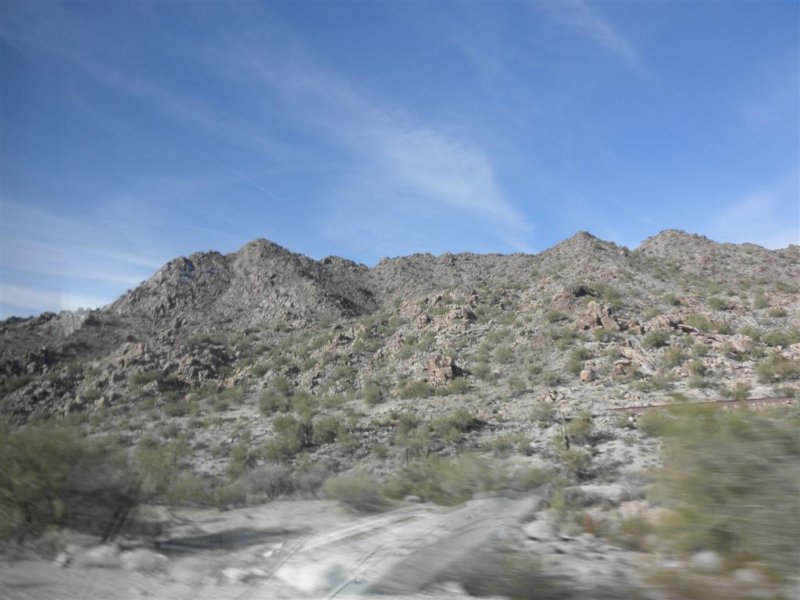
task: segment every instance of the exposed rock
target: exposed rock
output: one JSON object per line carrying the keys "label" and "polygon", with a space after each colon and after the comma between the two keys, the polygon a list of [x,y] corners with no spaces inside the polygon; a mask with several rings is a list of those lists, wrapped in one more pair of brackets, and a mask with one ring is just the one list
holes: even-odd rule
{"label": "exposed rock", "polygon": [[584,369],[580,371],[579,377],[580,381],[586,383],[590,383],[594,381],[594,372],[590,369]]}
{"label": "exposed rock", "polygon": [[723,566],[723,560],[719,554],[710,550],[706,550],[695,553],[691,557],[689,563],[692,568],[700,571],[711,572],[718,572],[722,570]]}
{"label": "exposed rock", "polygon": [[461,370],[456,364],[453,358],[440,355],[428,357],[425,367],[428,374],[428,378],[431,383],[440,384],[448,383],[461,374]]}

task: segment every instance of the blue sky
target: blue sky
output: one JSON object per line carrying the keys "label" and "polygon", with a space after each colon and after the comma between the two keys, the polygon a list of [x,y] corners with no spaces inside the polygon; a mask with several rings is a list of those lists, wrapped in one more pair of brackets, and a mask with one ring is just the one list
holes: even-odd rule
{"label": "blue sky", "polygon": [[481,2],[477,1],[179,2],[57,2],[4,0],[0,6],[0,317],[104,305],[139,283],[170,258],[204,250],[233,251],[259,236],[315,258],[338,254],[372,266],[383,257],[422,252],[539,252],[582,229],[631,248],[665,228],[679,228],[721,241],[752,242],[773,248],[800,243],[800,8],[799,2]]}

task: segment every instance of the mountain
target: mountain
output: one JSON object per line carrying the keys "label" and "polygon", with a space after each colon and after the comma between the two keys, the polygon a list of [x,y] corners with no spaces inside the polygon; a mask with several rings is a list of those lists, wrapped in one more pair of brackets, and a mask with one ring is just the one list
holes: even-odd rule
{"label": "mountain", "polygon": [[[83,597],[76,585],[101,556],[102,564],[165,571],[153,584],[164,597],[184,597],[186,573],[206,585],[207,597],[229,597],[230,579],[273,598],[308,592],[305,570],[318,563],[320,543],[347,577],[365,577],[372,591],[413,592],[430,588],[435,596],[464,600],[471,594],[528,598],[532,589],[558,598],[682,597],[687,588],[726,598],[791,597],[797,564],[797,400],[800,396],[800,246],[773,251],[752,245],[722,244],[680,231],[664,231],[631,250],[582,232],[536,255],[419,254],[383,260],[371,268],[337,257],[314,260],[260,239],[228,255],[208,251],[174,259],[137,287],[103,309],[7,319],[0,326],[0,551],[12,552],[9,539],[47,532],[31,547],[37,552],[72,537],[63,527],[128,537],[117,545],[87,548],[63,542],[58,565],[73,565],[41,580],[42,562],[11,562],[9,581],[33,580],[29,589],[49,589],[44,595]],[[225,542],[227,553],[196,563],[153,550],[188,543]],[[353,524],[329,499],[363,511],[403,506],[394,514]],[[170,506],[169,516],[154,523],[147,510],[125,521],[126,510],[139,503]],[[137,574],[94,569],[90,576],[113,589]],[[280,525],[259,541],[251,511]],[[263,504],[278,498],[328,498],[327,504]],[[682,418],[663,407],[695,405],[700,408]],[[765,411],[742,419],[719,406]],[[452,512],[413,502],[457,504],[474,500]],[[199,513],[198,509],[244,507],[244,512]],[[458,581],[461,588],[434,588],[436,581]],[[643,575],[640,565],[669,565]],[[240,537],[257,546],[234,547]]]}
{"label": "mountain", "polygon": [[[720,244],[699,236],[669,229],[645,241],[633,251],[582,232],[537,255],[427,254],[381,260],[373,269],[335,256],[315,261],[260,238],[229,255],[205,251],[169,261],[148,280],[107,307],[89,312],[52,314],[26,319],[13,318],[0,323],[0,380],[3,391],[0,410],[18,420],[39,412],[47,416],[135,402],[130,379],[146,371],[175,379],[177,388],[188,391],[199,384],[265,386],[275,374],[271,368],[260,378],[251,377],[254,366],[265,364],[265,353],[283,353],[282,360],[297,370],[291,377],[314,391],[330,378],[330,362],[348,365],[355,371],[351,384],[358,391],[366,378],[380,376],[391,389],[405,376],[426,377],[420,370],[423,355],[457,351],[460,363],[475,363],[488,339],[503,338],[514,353],[514,361],[489,363],[501,382],[514,375],[520,362],[537,362],[543,370],[557,371],[563,352],[546,342],[559,327],[569,326],[573,335],[589,301],[595,302],[595,311],[613,313],[614,341],[589,343],[627,346],[653,354],[642,346],[645,335],[665,320],[706,319],[716,331],[712,351],[732,340],[742,343],[743,328],[785,332],[791,339],[799,324],[797,285],[800,278],[800,246],[773,251],[749,244]],[[426,347],[415,347],[413,359],[397,356],[397,348],[413,338],[424,338]],[[536,359],[522,355],[524,346],[537,349]],[[714,360],[730,361],[722,352]],[[330,337],[345,341],[331,345]],[[312,337],[318,347],[308,347]]]}

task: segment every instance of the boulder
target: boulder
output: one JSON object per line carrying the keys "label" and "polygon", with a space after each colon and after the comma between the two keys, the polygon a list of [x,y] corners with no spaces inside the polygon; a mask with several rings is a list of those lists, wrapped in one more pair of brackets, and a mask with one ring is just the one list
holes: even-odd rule
{"label": "boulder", "polygon": [[428,358],[425,367],[428,374],[428,378],[431,383],[441,384],[449,382],[461,374],[461,370],[452,358],[439,355]]}
{"label": "boulder", "polygon": [[124,552],[119,555],[119,560],[123,568],[134,571],[141,572],[147,572],[160,571],[165,569],[169,559],[163,554],[144,548],[140,548],[130,551]]}

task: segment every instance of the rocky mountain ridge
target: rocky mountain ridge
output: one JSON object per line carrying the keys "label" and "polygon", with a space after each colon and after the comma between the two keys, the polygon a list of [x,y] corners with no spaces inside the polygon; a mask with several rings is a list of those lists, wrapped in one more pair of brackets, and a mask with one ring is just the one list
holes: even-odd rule
{"label": "rocky mountain ridge", "polygon": [[[64,493],[96,511],[102,530],[120,507],[85,489],[98,483],[77,473],[106,473],[109,483],[98,489],[112,498],[128,497],[132,485],[136,502],[171,511],[157,526],[192,539],[239,534],[255,509],[260,519],[308,519],[303,503],[272,509],[275,498],[307,499],[331,520],[317,532],[321,541],[337,540],[329,566],[358,588],[361,569],[404,530],[384,530],[369,519],[336,513],[331,498],[362,511],[396,509],[384,518],[393,523],[415,514],[399,576],[374,565],[373,585],[408,584],[408,569],[431,577],[417,592],[441,580],[459,583],[433,594],[463,600],[473,594],[528,598],[534,593],[556,598],[790,598],[796,585],[796,504],[796,429],[800,374],[800,246],[771,251],[751,245],[721,244],[683,232],[665,231],[631,251],[582,232],[537,255],[420,254],[383,260],[371,268],[335,256],[315,261],[260,239],[229,255],[206,252],[172,260],[142,284],[103,309],[0,321],[0,449],[12,474],[3,481],[0,530],[40,532],[53,523],[73,525],[49,499]],[[262,592],[265,597],[313,597],[333,591],[325,585],[311,593],[301,572],[320,561],[314,550],[288,550],[308,533],[304,524],[275,543],[240,549],[189,569],[211,597]],[[103,581],[116,586],[120,567],[160,571],[153,581],[164,597],[185,597],[185,589],[174,582],[190,562],[153,551],[152,535],[133,529],[123,544],[74,549],[59,556],[76,566],[39,583],[40,563],[18,563],[12,578],[22,589],[82,582],[88,568]],[[739,421],[731,411],[698,412],[679,422],[684,438],[665,458],[662,414],[664,405],[694,409],[721,406],[785,411]],[[477,530],[471,513],[508,502],[529,508]],[[435,554],[415,533],[425,523],[443,533]],[[482,569],[450,569],[452,556],[471,557]],[[109,464],[91,462],[93,442],[100,443]],[[19,509],[30,494],[38,511],[28,519]],[[669,524],[687,506],[689,528]],[[667,501],[652,492],[677,480]],[[432,510],[430,504],[462,504],[456,512]],[[284,577],[264,569],[293,564]],[[675,496],[705,481],[689,499]],[[237,518],[231,508],[248,506]]]}
{"label": "rocky mountain ridge", "polygon": [[[422,254],[382,261],[372,268],[333,256],[316,262],[265,240],[255,240],[229,256],[209,251],[175,259],[108,307],[79,315],[67,313],[24,319],[11,318],[0,324],[0,384],[6,392],[0,407],[5,414],[60,413],[87,407],[80,395],[121,396],[126,390],[112,383],[135,375],[117,370],[132,368],[131,355],[170,357],[143,363],[167,376],[174,374],[185,388],[210,379],[224,386],[248,373],[247,355],[258,362],[245,340],[260,329],[267,344],[274,347],[293,337],[339,331],[336,350],[360,337],[376,343],[370,328],[358,320],[400,319],[413,335],[436,335],[431,351],[446,351],[448,332],[460,331],[461,344],[469,353],[470,332],[509,329],[502,321],[525,320],[529,325],[509,332],[515,343],[561,321],[553,314],[560,311],[576,331],[638,331],[641,336],[654,329],[676,330],[686,314],[712,315],[715,325],[735,329],[758,324],[757,311],[743,290],[786,315],[764,325],[792,330],[798,323],[797,283],[800,279],[800,246],[771,251],[752,245],[718,244],[702,237],[671,230],[650,238],[632,251],[582,232],[537,255]],[[372,356],[344,352],[337,358],[360,367],[380,356],[393,355],[409,334],[405,331],[385,340],[387,344]],[[746,345],[740,332],[730,332],[736,346]],[[195,344],[203,335],[218,344]],[[106,377],[91,378],[96,370],[108,372]],[[527,340],[535,347],[542,344],[542,337]],[[400,358],[396,367],[403,372],[405,364]],[[706,306],[712,296],[717,307]],[[650,313],[662,312],[655,321]]]}

